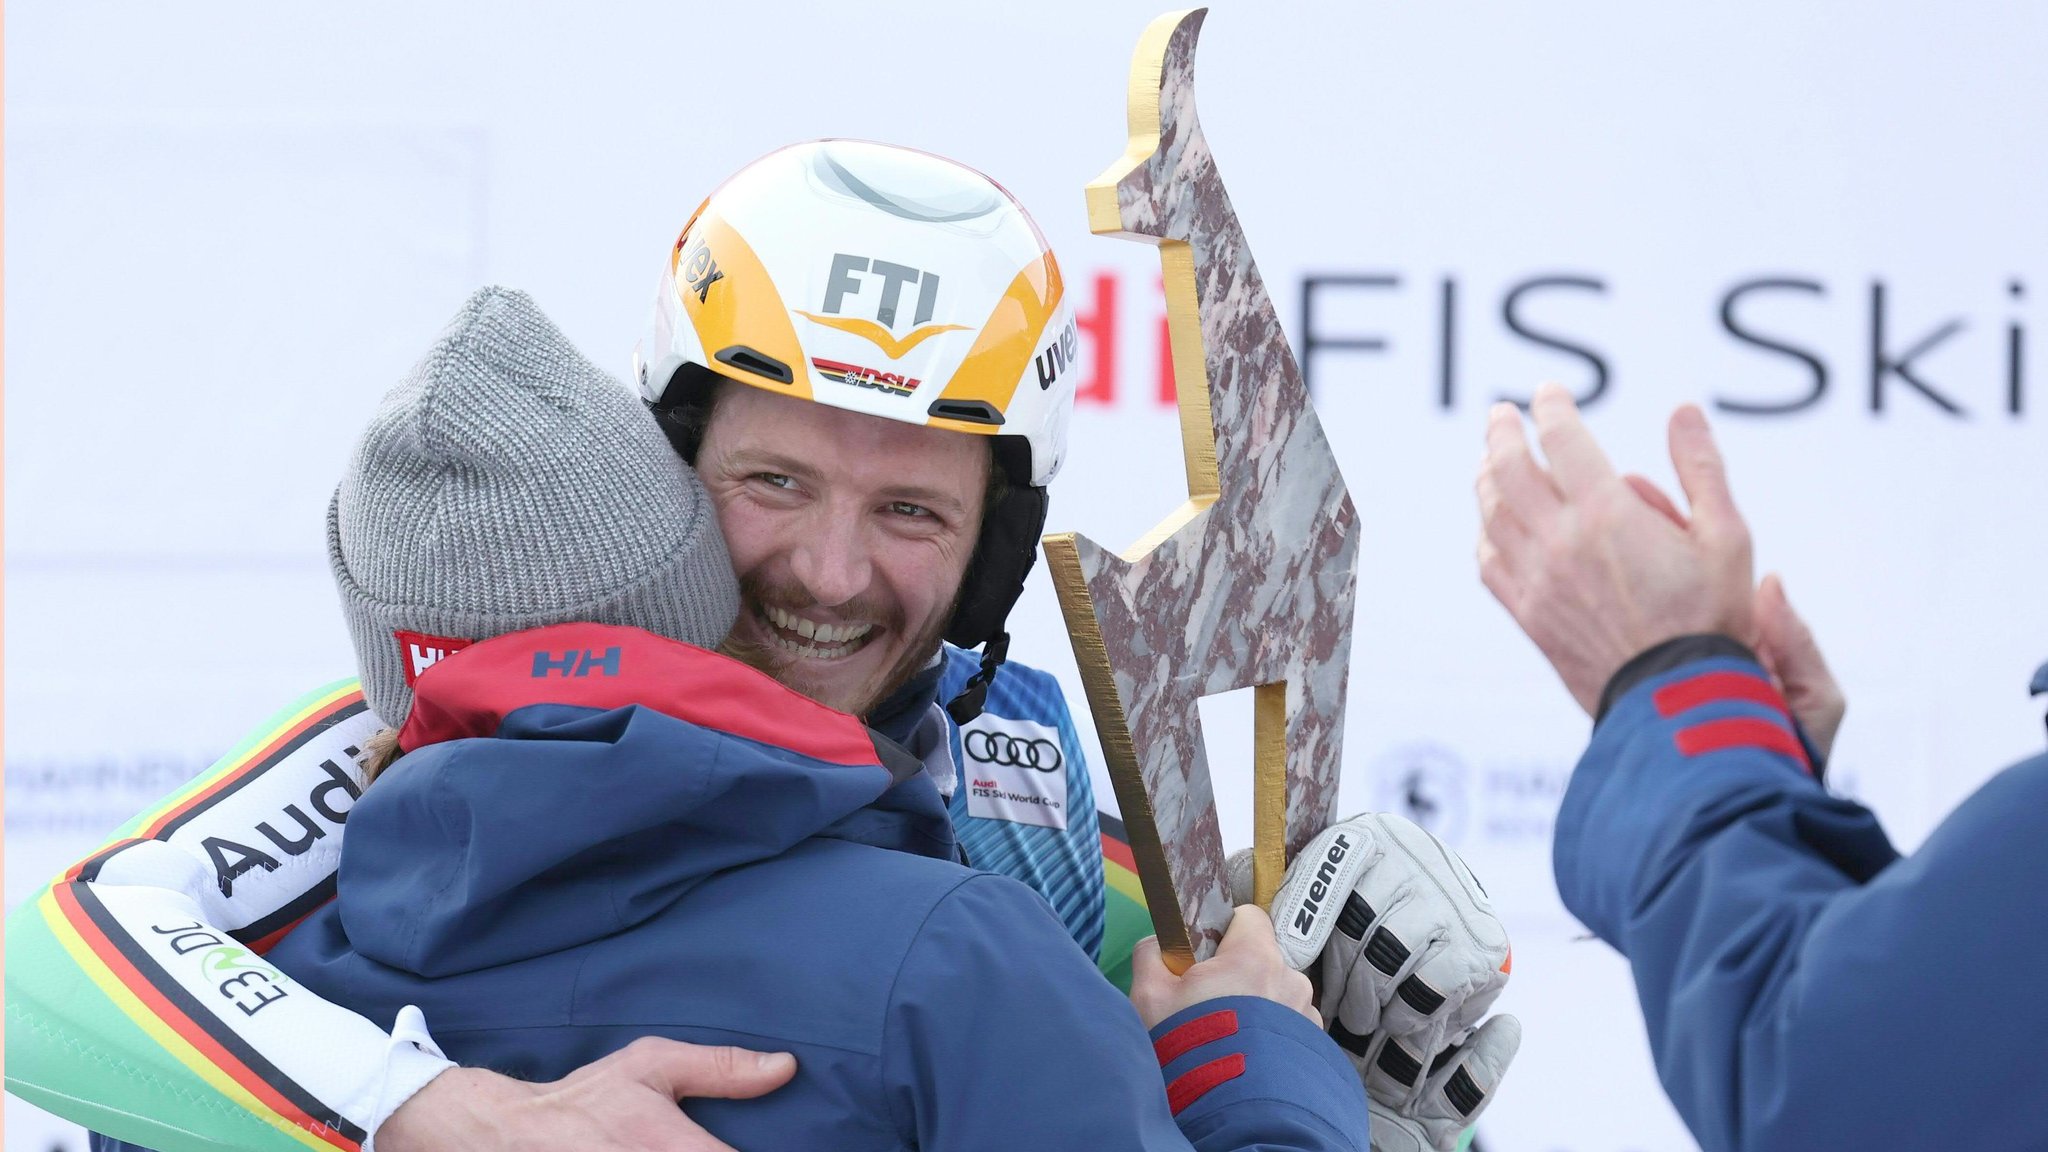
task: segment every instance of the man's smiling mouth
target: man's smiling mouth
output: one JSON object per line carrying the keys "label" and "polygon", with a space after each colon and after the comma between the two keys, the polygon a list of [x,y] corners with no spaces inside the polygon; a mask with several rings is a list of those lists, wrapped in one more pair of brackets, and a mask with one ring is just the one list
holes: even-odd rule
{"label": "man's smiling mouth", "polygon": [[866,645],[874,628],[873,623],[817,624],[773,605],[764,604],[759,607],[760,619],[766,624],[775,649],[802,657],[814,659],[837,659],[853,653]]}

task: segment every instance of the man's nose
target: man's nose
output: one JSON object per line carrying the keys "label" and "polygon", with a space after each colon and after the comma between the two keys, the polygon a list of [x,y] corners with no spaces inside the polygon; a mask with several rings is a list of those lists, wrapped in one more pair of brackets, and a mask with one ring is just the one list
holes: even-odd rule
{"label": "man's nose", "polygon": [[821,515],[815,517],[791,555],[791,572],[814,600],[822,606],[830,607],[845,603],[867,589],[872,577],[872,566],[866,541],[857,517],[821,510]]}

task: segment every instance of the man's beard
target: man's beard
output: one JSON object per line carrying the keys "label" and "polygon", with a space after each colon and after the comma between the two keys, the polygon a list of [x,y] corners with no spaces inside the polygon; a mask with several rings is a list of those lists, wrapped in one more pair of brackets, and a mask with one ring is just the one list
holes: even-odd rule
{"label": "man's beard", "polygon": [[[936,615],[902,652],[886,672],[864,684],[826,689],[805,682],[808,659],[780,648],[772,641],[763,642],[736,632],[722,643],[719,651],[769,675],[791,688],[831,708],[863,718],[922,669],[937,649],[959,599],[957,594],[944,612]],[[774,582],[756,574],[741,575],[742,613],[759,616],[762,605],[770,605],[798,614],[817,603],[795,582]],[[884,629],[883,641],[903,635],[901,617],[860,596],[834,607],[832,615],[843,623],[870,622]],[[773,625],[757,619],[756,625],[773,630]]]}

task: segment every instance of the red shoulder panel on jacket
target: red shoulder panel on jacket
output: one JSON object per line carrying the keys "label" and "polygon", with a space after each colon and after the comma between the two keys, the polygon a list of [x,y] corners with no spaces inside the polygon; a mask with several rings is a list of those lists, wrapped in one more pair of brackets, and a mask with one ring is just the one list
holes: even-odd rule
{"label": "red shoulder panel on jacket", "polygon": [[506,715],[525,706],[548,703],[611,709],[637,704],[709,729],[791,750],[824,762],[847,765],[877,765],[878,758],[865,725],[855,717],[823,706],[735,659],[627,626],[580,623],[549,626],[496,637],[450,653],[419,674],[412,711],[398,739],[404,751],[451,739],[495,734]]}

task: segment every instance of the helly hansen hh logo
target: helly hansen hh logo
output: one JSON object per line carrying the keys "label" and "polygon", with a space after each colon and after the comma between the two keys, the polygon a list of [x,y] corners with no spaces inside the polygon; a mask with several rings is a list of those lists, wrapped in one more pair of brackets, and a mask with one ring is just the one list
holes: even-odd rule
{"label": "helly hansen hh logo", "polygon": [[581,677],[596,674],[611,677],[619,676],[623,650],[619,647],[613,646],[600,653],[595,650],[570,650],[557,654],[544,650],[534,652],[532,678],[558,678]]}
{"label": "helly hansen hh logo", "polygon": [[436,636],[398,629],[393,634],[399,650],[402,672],[407,685],[413,685],[424,671],[448,656],[469,646],[473,642],[467,639]]}

